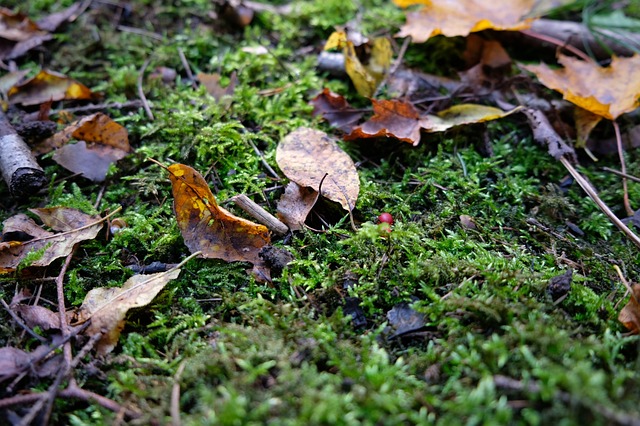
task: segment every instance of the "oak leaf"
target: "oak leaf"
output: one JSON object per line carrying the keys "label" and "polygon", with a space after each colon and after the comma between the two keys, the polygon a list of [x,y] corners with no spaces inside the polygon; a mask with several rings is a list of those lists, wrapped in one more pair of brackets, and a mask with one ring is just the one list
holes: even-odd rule
{"label": "oak leaf", "polygon": [[150,303],[169,281],[177,278],[181,270],[177,267],[169,271],[146,275],[135,275],[128,279],[122,287],[112,287],[108,288],[102,287],[92,289],[87,294],[80,308],[77,316],[78,320],[75,325],[91,320],[90,324],[83,333],[89,336],[103,332],[103,335],[96,345],[98,355],[105,355],[113,350],[117,343],[121,332],[125,324],[125,316],[129,309],[145,306]]}
{"label": "oak leaf", "polygon": [[14,271],[20,262],[31,252],[42,250],[42,256],[31,263],[31,266],[45,266],[57,259],[68,255],[76,243],[86,240],[95,238],[103,226],[103,219],[98,216],[91,216],[74,209],[62,207],[46,209],[29,209],[40,217],[44,224],[53,229],[61,232],[57,233],[48,231],[37,225],[34,220],[23,214],[13,216],[4,221],[3,236],[4,242],[0,246],[0,274]]}
{"label": "oak leaf", "polygon": [[355,206],[358,197],[360,185],[359,178],[355,165],[349,156],[338,145],[335,141],[322,131],[301,127],[288,134],[278,145],[276,151],[276,162],[287,178],[301,186],[311,188],[330,200],[340,203],[345,210],[351,211]]}
{"label": "oak leaf", "polygon": [[441,34],[448,37],[463,36],[486,29],[505,30],[521,30],[529,27],[533,19],[527,17],[534,7],[536,0],[514,0],[506,2],[479,0],[394,0],[394,3],[401,7],[406,7],[417,4],[421,4],[425,6],[421,11],[407,13],[407,21],[400,31],[399,37],[412,37],[412,42],[421,43],[434,36]]}
{"label": "oak leaf", "polygon": [[535,74],[542,84],[563,94],[564,98],[584,109],[605,118],[613,120],[622,114],[632,111],[640,105],[640,72],[640,53],[627,58],[613,57],[611,64],[607,67],[602,67],[594,62],[589,62],[563,55],[558,56],[558,62],[565,67],[561,69],[551,69],[546,64],[534,65],[522,65],[523,68]]}
{"label": "oak leaf", "polygon": [[259,252],[262,247],[270,243],[270,236],[266,227],[236,216],[219,206],[215,198],[202,175],[192,168],[182,164],[173,164],[167,168],[172,185],[172,189],[174,200],[174,209],[178,224],[186,245],[192,253],[201,251],[203,257],[221,259],[228,262],[237,261],[250,262],[259,269],[263,266],[263,261],[259,256]]}
{"label": "oak leaf", "polygon": [[90,100],[98,97],[89,88],[75,80],[68,77],[62,74],[46,70],[42,70],[34,77],[11,88],[8,93],[9,104],[37,105],[52,101],[67,100]]}

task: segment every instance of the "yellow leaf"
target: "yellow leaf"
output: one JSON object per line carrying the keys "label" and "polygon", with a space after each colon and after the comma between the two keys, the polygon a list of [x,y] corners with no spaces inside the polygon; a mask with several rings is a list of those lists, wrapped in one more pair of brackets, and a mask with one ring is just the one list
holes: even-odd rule
{"label": "yellow leaf", "polygon": [[424,42],[431,37],[442,34],[448,37],[459,36],[465,36],[472,32],[482,31],[486,29],[505,30],[521,30],[529,27],[532,21],[526,17],[536,4],[536,0],[513,0],[506,2],[479,0],[441,0],[437,1],[425,0],[393,0],[398,6],[407,7],[416,4],[421,4],[425,7],[417,12],[408,12],[407,21],[398,35],[402,37],[411,36],[413,41],[419,43]]}
{"label": "yellow leaf", "polygon": [[613,120],[622,114],[632,111],[640,105],[639,99],[640,95],[640,55],[637,54],[631,57],[625,58],[614,57],[609,67],[600,67],[596,62],[588,62],[566,56],[560,55],[558,61],[565,68],[552,70],[546,64],[522,66],[523,68],[535,74],[545,86],[558,91],[563,94],[564,98],[586,110],[605,118]]}
{"label": "yellow leaf", "polygon": [[353,42],[348,40],[345,31],[337,31],[331,34],[324,47],[324,50],[338,48],[342,49],[345,59],[345,69],[358,93],[362,96],[369,97],[373,96],[377,88],[384,78],[389,69],[392,57],[392,51],[390,41],[383,37],[375,39],[371,42],[369,60],[366,64],[363,64],[357,54]]}

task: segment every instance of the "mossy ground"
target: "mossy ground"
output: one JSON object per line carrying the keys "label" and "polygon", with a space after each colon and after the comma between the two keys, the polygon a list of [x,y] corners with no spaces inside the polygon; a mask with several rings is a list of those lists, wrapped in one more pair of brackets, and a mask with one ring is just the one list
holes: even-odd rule
{"label": "mossy ground", "polygon": [[[516,116],[487,125],[494,156],[482,157],[474,147],[479,132],[465,128],[432,137],[416,148],[388,140],[342,145],[359,165],[362,189],[354,217],[360,229],[353,232],[348,216],[336,215],[326,232],[301,231],[287,243],[275,241],[296,257],[272,286],[255,282],[245,271],[247,264],[194,259],[151,305],[131,312],[117,350],[102,361],[89,357],[76,373],[81,386],[143,410],[143,418],[133,423],[169,423],[173,383],[180,383],[180,416],[183,424],[518,424],[605,424],[639,416],[638,337],[626,337],[616,318],[625,292],[612,265],[617,265],[629,281],[640,281],[639,252],[606,219],[576,185],[560,189],[565,170],[532,141],[524,120]],[[315,53],[335,26],[360,16],[363,33],[394,34],[404,15],[388,1],[299,0],[289,15],[262,13],[244,30],[220,27],[207,18],[212,2],[199,0],[164,2],[148,0],[122,6],[99,2],[57,37],[51,47],[19,64],[23,68],[38,69],[41,65],[71,75],[116,102],[134,98],[141,63],[178,69],[177,84],[144,83],[156,119],[150,122],[143,111],[107,111],[128,130],[136,152],[113,167],[104,188],[100,212],[120,206],[128,227],[112,237],[81,244],[66,279],[66,303],[77,307],[91,287],[121,285],[132,272],[124,266],[131,263],[178,262],[188,254],[172,213],[170,185],[165,171],[146,160],[151,157],[166,163],[178,161],[202,171],[220,201],[243,192],[272,211],[285,183],[269,177],[249,141],[263,151],[267,162],[275,169],[275,147],[280,138],[301,125],[336,132],[310,115],[309,99],[327,85],[358,103],[356,92],[344,81],[333,79],[315,70]],[[101,186],[73,177],[46,158],[43,163],[51,183],[48,195],[14,206],[2,186],[2,219],[31,207],[65,205],[92,212]],[[195,72],[218,72],[226,79],[235,71],[239,81],[230,106],[221,105],[187,80],[177,49],[181,49]],[[460,63],[451,40],[412,47],[406,57],[411,65],[446,75]],[[112,423],[118,415],[98,406],[57,399],[52,421],[72,425]],[[390,338],[385,314],[400,302],[407,302],[427,320],[422,332],[405,338]],[[589,165],[583,169],[609,205],[622,213],[619,179]],[[568,297],[555,305],[546,291],[550,279],[572,268],[575,276]],[[33,344],[10,325],[8,313],[1,311],[0,344],[28,348]],[[368,326],[356,330],[341,309],[345,297],[358,297]],[[13,5],[36,18],[71,2],[41,0]],[[16,277],[2,277],[1,297],[9,301],[16,286],[35,289],[36,284]],[[396,220],[390,238],[381,237],[374,224],[378,213],[388,210]],[[115,29],[114,22],[159,34],[161,39]],[[640,174],[640,157],[633,151],[627,157],[629,174]],[[267,55],[247,54],[242,47],[267,46]],[[459,215],[471,216],[478,228],[463,227]],[[567,221],[586,232],[580,238],[569,232]],[[640,186],[631,183],[630,199],[640,200]],[[53,284],[42,289],[47,298],[55,300]],[[50,267],[47,275],[57,275],[58,262]]]}

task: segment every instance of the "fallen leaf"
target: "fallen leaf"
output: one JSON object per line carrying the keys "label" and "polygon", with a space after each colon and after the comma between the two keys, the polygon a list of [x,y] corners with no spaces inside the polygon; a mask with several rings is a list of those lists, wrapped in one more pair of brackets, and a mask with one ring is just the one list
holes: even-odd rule
{"label": "fallen leaf", "polygon": [[578,148],[584,148],[586,145],[592,131],[603,118],[602,116],[598,115],[579,107],[575,107],[574,112],[574,118],[576,129],[576,141],[575,146]]}
{"label": "fallen leaf", "polygon": [[498,108],[483,105],[471,104],[460,104],[439,112],[436,116],[430,115],[427,116],[429,121],[425,129],[428,132],[441,132],[456,126],[484,122],[502,118],[520,110],[519,107],[506,112]]}
{"label": "fallen leaf", "polygon": [[360,96],[370,97],[374,94],[377,88],[384,78],[391,64],[392,54],[391,45],[388,39],[383,37],[374,39],[368,46],[369,54],[368,60],[364,64],[356,53],[354,42],[347,38],[347,34],[343,31],[337,31],[332,33],[325,45],[324,50],[336,48],[342,49],[345,60],[345,69]]}
{"label": "fallen leaf", "polygon": [[[303,187],[309,187],[321,193],[321,195],[333,201],[340,203],[344,209],[350,211],[355,207],[360,187],[359,176],[352,160],[327,134],[321,131],[302,127],[295,130],[285,137],[278,145],[276,151],[276,162],[284,174],[292,181]],[[321,181],[323,186],[320,191]]]}
{"label": "fallen leaf", "polygon": [[147,275],[135,275],[128,279],[121,288],[113,287],[108,288],[102,287],[92,289],[87,294],[78,312],[78,321],[75,325],[91,320],[90,325],[84,330],[83,334],[90,336],[103,332],[102,338],[96,344],[97,353],[102,356],[110,352],[115,348],[124,325],[124,319],[129,309],[145,306],[150,303],[169,281],[177,278],[181,270],[177,268],[166,272]]}
{"label": "fallen leaf", "polygon": [[387,318],[389,322],[389,325],[393,330],[391,338],[402,336],[418,331],[426,326],[426,321],[425,315],[414,310],[408,302],[401,302],[393,307],[391,310],[387,312]]}
{"label": "fallen leaf", "polygon": [[285,188],[285,191],[278,202],[277,209],[277,214],[279,219],[288,226],[291,231],[296,231],[302,229],[308,215],[315,204],[319,195],[317,191],[311,188],[301,186],[294,182],[290,182]]}
{"label": "fallen leaf", "polygon": [[398,100],[379,100],[372,99],[374,114],[370,119],[355,129],[344,140],[353,140],[363,138],[386,137],[392,137],[405,142],[411,143],[415,146],[419,144],[421,130],[428,132],[442,132],[456,126],[484,122],[504,117],[520,109],[518,108],[506,112],[498,108],[488,106],[472,104],[461,104],[442,111],[435,115],[421,115],[411,103]]}
{"label": "fallen leaf", "polygon": [[215,198],[203,177],[197,171],[190,167],[182,164],[175,164],[168,167],[174,199],[174,208],[178,224],[186,245],[192,253],[200,251],[204,257],[221,259],[229,262],[236,261],[250,262],[259,268],[263,265],[263,261],[259,256],[259,252],[262,247],[270,243],[270,236],[266,227],[235,216],[218,205]]}
{"label": "fallen leaf", "polygon": [[[33,262],[30,266],[45,266],[57,259],[68,255],[76,244],[82,241],[95,238],[104,225],[100,216],[90,216],[75,209],[59,207],[50,209],[43,213],[40,208],[30,210],[39,216],[52,229],[62,231],[58,234],[46,230],[37,225],[32,219],[23,214],[13,216],[4,221],[3,236],[6,242],[0,245],[0,273],[13,272],[21,261],[31,252],[43,250],[42,256]],[[50,212],[55,209],[59,210],[55,215]],[[14,238],[17,236],[21,237],[7,241],[6,238]]]}
{"label": "fallen leaf", "polygon": [[332,92],[327,87],[322,92],[312,99],[313,110],[312,115],[315,116],[321,115],[331,126],[338,128],[346,133],[351,132],[356,123],[362,118],[363,112],[354,109],[346,100],[343,96]]}
{"label": "fallen leaf", "polygon": [[378,100],[372,99],[374,115],[367,121],[361,125],[353,129],[351,133],[345,137],[345,140],[353,140],[363,138],[386,137],[392,137],[412,144],[415,146],[419,144],[420,140],[421,129],[430,125],[428,119],[423,119],[413,105],[408,102],[397,100]]}
{"label": "fallen leaf", "polygon": [[629,330],[631,334],[640,334],[640,284],[633,284],[631,288],[631,296],[628,302],[619,313],[618,320]]}
{"label": "fallen leaf", "polygon": [[222,103],[226,106],[231,104],[231,97],[234,93],[235,87],[238,83],[236,72],[233,72],[230,77],[230,82],[224,89],[220,83],[221,76],[218,74],[212,74],[198,73],[197,78],[201,84],[205,87],[207,91],[217,102]]}
{"label": "fallen leaf", "polygon": [[462,55],[467,66],[470,67],[479,64],[493,68],[499,68],[511,64],[511,59],[506,51],[498,41],[494,40],[488,40],[475,34],[470,34],[466,39],[466,48]]}
{"label": "fallen leaf", "polygon": [[627,58],[614,57],[608,67],[600,67],[596,62],[588,62],[560,54],[557,61],[565,67],[561,69],[551,69],[546,64],[534,65],[522,65],[523,68],[535,74],[540,81],[547,87],[559,91],[565,99],[593,113],[612,120],[623,114],[635,110],[640,104],[640,74],[638,70],[640,66],[640,53]]}
{"label": "fallen leaf", "polygon": [[29,362],[29,354],[19,349],[8,346],[0,348],[0,383],[18,375],[22,370],[25,364]]}
{"label": "fallen leaf", "polygon": [[12,304],[10,307],[12,311],[16,312],[29,328],[39,327],[44,330],[55,329],[60,329],[60,315],[46,308],[38,305]]}
{"label": "fallen leaf", "polygon": [[[79,173],[92,181],[104,181],[111,164],[125,157],[131,150],[128,139],[128,133],[126,129],[102,113],[98,113],[86,117],[69,125],[62,131],[45,140],[32,150],[36,156],[58,148],[54,154],[53,158],[58,164],[75,173]],[[72,138],[81,141],[74,144],[66,144]]]}
{"label": "fallen leaf", "polygon": [[51,101],[68,100],[90,100],[98,97],[91,90],[82,84],[62,74],[46,70],[42,70],[34,77],[11,88],[8,93],[9,104],[36,105]]}
{"label": "fallen leaf", "polygon": [[46,31],[53,32],[57,30],[60,26],[66,22],[74,20],[84,7],[86,2],[77,2],[68,7],[64,10],[47,15],[37,21],[38,28]]}
{"label": "fallen leaf", "polygon": [[32,21],[25,15],[20,13],[16,13],[4,8],[0,8],[0,60],[14,59],[23,55],[32,49],[41,45],[46,41],[51,40],[53,36],[47,32],[42,30],[37,24]]}
{"label": "fallen leaf", "polygon": [[486,29],[505,30],[519,30],[528,28],[532,22],[532,18],[525,18],[534,7],[536,0],[513,0],[509,2],[490,2],[483,0],[394,0],[395,4],[401,7],[406,7],[417,4],[421,4],[425,6],[421,11],[407,13],[407,21],[402,27],[398,36],[403,37],[411,36],[413,42],[422,43],[434,36],[441,34],[448,37],[463,36]]}

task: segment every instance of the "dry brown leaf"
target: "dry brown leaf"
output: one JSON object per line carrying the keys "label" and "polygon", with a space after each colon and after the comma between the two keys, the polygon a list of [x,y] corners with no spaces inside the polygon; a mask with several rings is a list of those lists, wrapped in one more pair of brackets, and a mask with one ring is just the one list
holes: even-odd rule
{"label": "dry brown leaf", "polygon": [[150,303],[169,281],[177,278],[180,273],[180,268],[175,268],[170,271],[146,275],[135,275],[128,279],[121,288],[112,287],[108,288],[101,287],[90,290],[87,294],[78,312],[78,321],[75,325],[91,320],[90,324],[83,333],[89,336],[101,333],[105,333],[96,345],[98,355],[105,355],[115,348],[124,325],[125,316],[129,309],[145,306]]}
{"label": "dry brown leaf", "polygon": [[332,126],[338,128],[346,133],[351,132],[356,123],[362,118],[363,112],[354,109],[346,100],[343,96],[332,92],[327,87],[322,92],[310,101],[314,108],[312,114],[315,116],[320,115]]}
{"label": "dry brown leaf", "polygon": [[192,253],[200,251],[204,257],[222,259],[229,262],[236,261],[250,262],[259,269],[265,264],[259,256],[260,249],[270,243],[270,236],[266,227],[235,216],[218,205],[215,198],[203,177],[197,171],[190,167],[182,164],[175,164],[168,167],[174,199],[174,208],[178,224],[186,245]]}
{"label": "dry brown leaf", "polygon": [[[111,164],[125,157],[131,150],[128,139],[128,133],[126,129],[102,113],[98,113],[86,117],[69,125],[62,131],[45,140],[33,150],[34,154],[39,155],[58,148],[54,154],[53,158],[58,164],[75,173],[80,173],[85,177],[94,181],[103,181]],[[79,140],[77,144],[66,144],[72,138]]]}
{"label": "dry brown leaf", "polygon": [[[57,234],[43,229],[30,218],[23,214],[19,214],[9,218],[4,222],[3,237],[7,242],[0,245],[0,273],[13,272],[21,261],[31,252],[43,249],[43,255],[30,266],[46,266],[56,259],[68,255],[76,243],[89,239],[95,238],[103,226],[102,218],[98,216],[90,216],[75,209],[61,207],[49,209],[42,213],[40,208],[30,210],[40,216],[53,229],[63,231]],[[56,208],[60,212],[52,213]],[[67,226],[73,228],[68,230]]]}
{"label": "dry brown leaf", "polygon": [[7,346],[0,348],[0,383],[18,375],[22,370],[24,366],[28,363],[30,358],[29,354],[19,349]]}
{"label": "dry brown leaf", "polygon": [[84,85],[62,74],[46,70],[42,70],[34,77],[11,88],[8,93],[9,100],[9,104],[36,105],[52,101],[67,100],[89,100],[97,98],[97,95]]}
{"label": "dry brown leaf", "polygon": [[411,103],[398,100],[378,100],[372,99],[374,116],[361,125],[353,129],[351,133],[345,137],[345,140],[353,140],[363,138],[386,137],[393,137],[402,141],[410,143],[415,146],[419,144],[420,140],[421,129],[430,124],[422,118],[419,113]]}
{"label": "dry brown leaf", "polygon": [[[349,211],[354,208],[358,197],[360,185],[358,173],[352,160],[327,134],[321,131],[302,127],[290,133],[278,144],[276,152],[276,162],[284,174],[292,181],[303,187],[309,187],[321,192],[321,195],[333,201],[340,203],[344,209]],[[321,181],[323,186],[320,191]]]}
{"label": "dry brown leaf", "polygon": [[288,226],[291,231],[296,231],[302,229],[308,215],[315,204],[319,195],[318,192],[311,188],[301,186],[294,182],[290,182],[285,188],[285,191],[278,202],[277,209],[277,214],[279,219]]}
{"label": "dry brown leaf", "polygon": [[631,334],[640,334],[640,284],[634,284],[631,288],[632,292],[629,301],[619,313],[618,319],[628,330],[629,328]]}
{"label": "dry brown leaf", "polygon": [[415,146],[419,144],[421,130],[428,132],[442,132],[456,126],[476,123],[498,119],[515,112],[517,108],[507,112],[494,107],[472,104],[461,104],[442,111],[435,115],[420,115],[411,103],[398,100],[379,100],[372,99],[374,116],[360,126],[355,128],[352,133],[346,136],[344,140],[352,140],[364,138],[385,137],[392,137],[405,142],[411,143]]}
{"label": "dry brown leaf", "polygon": [[40,28],[24,14],[16,13],[4,8],[0,8],[0,60],[13,59],[23,55],[30,50],[53,38],[53,36]]}
{"label": "dry brown leaf", "polygon": [[406,7],[417,4],[421,4],[425,6],[421,11],[407,13],[407,21],[397,36],[404,37],[411,36],[413,42],[421,43],[436,35],[442,34],[448,37],[465,36],[471,33],[487,29],[504,30],[519,30],[528,28],[532,22],[531,18],[526,18],[535,5],[536,0],[514,0],[507,2],[503,2],[480,0],[393,0],[399,7]]}
{"label": "dry brown leaf", "polygon": [[596,62],[588,62],[568,56],[560,55],[558,61],[565,68],[552,70],[546,64],[521,66],[525,69],[535,74],[545,86],[558,91],[569,101],[593,113],[612,120],[623,114],[635,110],[640,104],[640,72],[640,54],[626,58],[613,57],[609,67],[600,67]]}
{"label": "dry brown leaf", "polygon": [[235,70],[231,75],[229,84],[223,88],[220,83],[221,76],[218,74],[212,74],[198,73],[197,76],[198,81],[206,88],[208,94],[212,96],[217,102],[222,103],[226,106],[231,105],[231,97],[233,94],[238,81]]}
{"label": "dry brown leaf", "polygon": [[39,327],[44,330],[55,329],[60,329],[60,315],[46,308],[38,305],[12,304],[10,307],[12,311],[16,312],[29,328]]}

